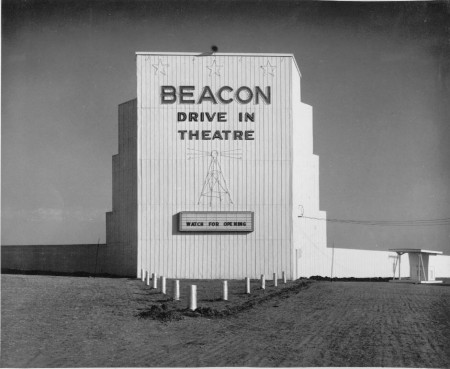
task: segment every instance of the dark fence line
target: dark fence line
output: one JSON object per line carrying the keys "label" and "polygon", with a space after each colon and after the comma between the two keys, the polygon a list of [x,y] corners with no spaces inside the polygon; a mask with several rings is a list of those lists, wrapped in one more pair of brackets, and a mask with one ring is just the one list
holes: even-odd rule
{"label": "dark fence line", "polygon": [[68,245],[1,245],[1,269],[2,273],[17,274],[36,274],[59,275],[82,276],[107,276],[103,269],[106,251],[106,244],[72,244]]}

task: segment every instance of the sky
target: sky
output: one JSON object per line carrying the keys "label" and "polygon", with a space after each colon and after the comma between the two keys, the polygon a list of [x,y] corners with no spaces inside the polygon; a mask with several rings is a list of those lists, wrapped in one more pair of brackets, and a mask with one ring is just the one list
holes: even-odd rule
{"label": "sky", "polygon": [[[330,219],[357,220],[409,220],[450,218],[450,7],[446,2],[376,2],[214,1],[15,1],[2,1],[2,161],[2,244],[69,244],[105,242],[105,214],[112,206],[112,180],[111,157],[117,153],[117,105],[136,97],[135,51],[188,52],[206,52],[214,45],[223,53],[293,53],[302,72],[302,101],[314,108],[314,151],[320,158],[320,205]],[[450,224],[392,227],[328,222],[328,247],[382,250],[398,247],[422,248],[450,252]]]}

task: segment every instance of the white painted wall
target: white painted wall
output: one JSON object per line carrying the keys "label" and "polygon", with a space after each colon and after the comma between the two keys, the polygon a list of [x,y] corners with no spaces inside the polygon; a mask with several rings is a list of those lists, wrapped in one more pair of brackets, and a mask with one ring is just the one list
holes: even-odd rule
{"label": "white painted wall", "polygon": [[[169,277],[186,278],[229,278],[258,277],[262,274],[285,271],[290,278],[294,277],[292,243],[292,88],[293,74],[299,74],[291,55],[220,55],[200,57],[190,54],[159,54],[137,53],[138,85],[138,244],[139,256],[137,270],[143,268]],[[226,85],[235,89],[241,86],[259,86],[265,91],[265,86],[271,86],[271,104],[255,104],[243,105],[236,102],[227,105],[205,102],[199,105],[161,104],[160,89],[162,85],[192,85],[199,89],[209,85],[213,91]],[[182,211],[255,211],[255,231],[247,234],[209,234],[205,235],[181,233],[176,230],[175,215]],[[234,203],[214,201],[211,207],[204,198],[197,204],[211,158],[205,157],[188,161],[189,149],[211,152],[215,150],[221,152],[238,149],[242,150],[242,160],[220,157],[220,163]],[[179,140],[178,129],[203,129],[254,130],[255,141],[200,141]],[[176,123],[177,112],[227,112],[228,123]],[[241,123],[236,120],[239,112],[255,112],[255,122]],[[295,83],[301,83],[298,76]]]}
{"label": "white painted wall", "polygon": [[[299,251],[299,277],[307,277],[316,275],[341,278],[349,277],[362,278],[393,277],[393,270],[396,253],[385,251],[379,251],[336,248],[334,248],[334,254],[333,273],[331,273],[333,257],[333,249],[329,247],[324,247],[316,243],[309,242],[306,238],[305,243],[306,246]],[[450,256],[444,255],[430,256],[429,264],[434,270],[435,278],[450,278]],[[405,254],[401,258],[401,274],[402,278],[411,277],[409,256]],[[397,266],[396,277],[398,277],[398,268]]]}
{"label": "white painted wall", "polygon": [[450,256],[446,255],[436,255],[434,256],[430,256],[430,265],[434,268],[435,274],[435,278],[450,278]]}

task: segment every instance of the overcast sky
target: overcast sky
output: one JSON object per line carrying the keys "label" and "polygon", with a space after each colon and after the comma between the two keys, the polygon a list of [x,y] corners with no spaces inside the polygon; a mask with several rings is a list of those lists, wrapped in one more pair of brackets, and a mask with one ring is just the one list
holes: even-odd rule
{"label": "overcast sky", "polygon": [[[302,73],[302,100],[314,108],[314,152],[320,156],[321,208],[327,211],[329,218],[361,220],[406,220],[450,218],[450,16],[449,3],[358,3],[267,1],[252,2],[238,1],[179,2],[133,1],[17,1],[2,1],[2,244],[56,244],[105,242],[105,212],[111,210],[111,156],[117,153],[117,104],[136,97],[135,51],[204,52],[217,44],[219,52],[294,53]],[[450,225],[395,227],[352,225],[328,222],[328,246],[386,250],[395,247],[417,247],[450,252]]]}

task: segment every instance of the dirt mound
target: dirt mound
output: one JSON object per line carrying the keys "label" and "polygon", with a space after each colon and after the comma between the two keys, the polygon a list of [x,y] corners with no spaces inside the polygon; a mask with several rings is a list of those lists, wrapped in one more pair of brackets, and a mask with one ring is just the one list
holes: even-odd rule
{"label": "dirt mound", "polygon": [[249,310],[256,306],[263,304],[276,299],[285,299],[298,293],[303,289],[308,288],[312,282],[305,280],[298,280],[292,285],[268,292],[260,290],[258,294],[249,295],[245,301],[238,303],[230,304],[221,309],[218,309],[211,306],[203,306],[199,307],[194,311],[187,309],[178,309],[175,301],[167,301],[163,303],[150,305],[150,308],[140,312],[137,316],[144,319],[152,319],[164,322],[174,321],[183,319],[183,316],[195,317],[218,318],[223,318],[235,315],[241,312]]}
{"label": "dirt mound", "polygon": [[321,281],[330,281],[351,282],[388,282],[393,278],[381,277],[373,277],[362,278],[348,277],[338,278],[334,277],[332,278],[328,277],[316,276],[312,276],[308,279],[312,280]]}
{"label": "dirt mound", "polygon": [[168,310],[167,304],[163,304],[159,305],[152,305],[149,309],[139,313],[138,316],[139,318],[146,319],[150,318],[156,320],[163,321],[161,322],[177,321],[183,319],[182,315],[178,311],[174,310]]}

